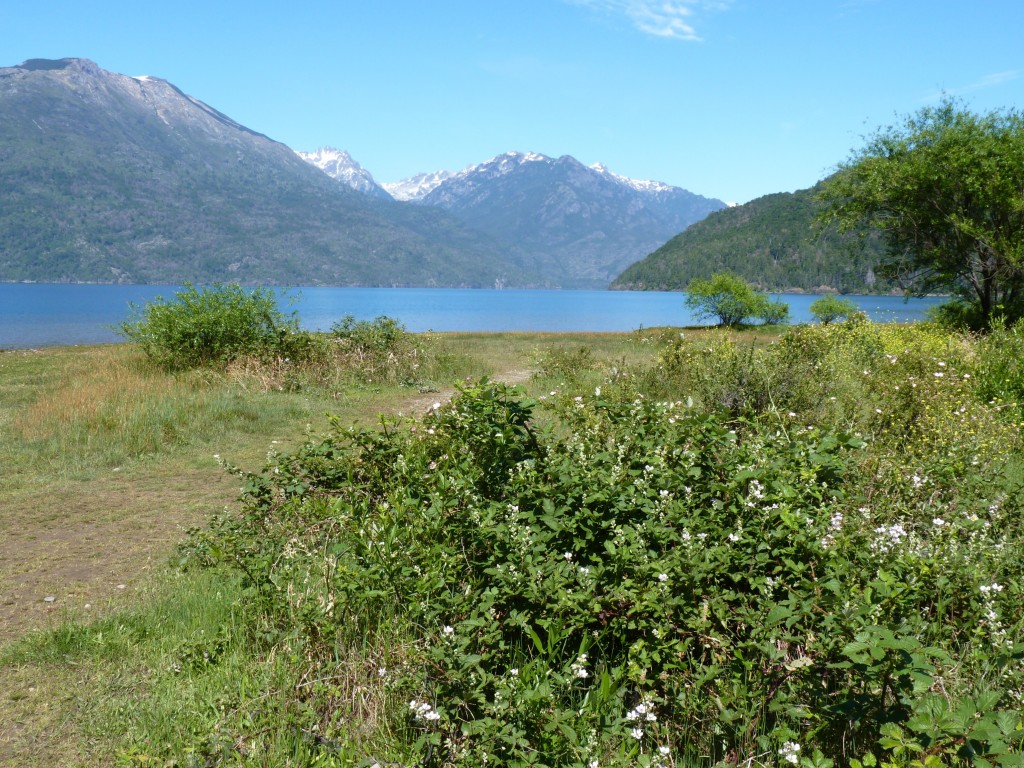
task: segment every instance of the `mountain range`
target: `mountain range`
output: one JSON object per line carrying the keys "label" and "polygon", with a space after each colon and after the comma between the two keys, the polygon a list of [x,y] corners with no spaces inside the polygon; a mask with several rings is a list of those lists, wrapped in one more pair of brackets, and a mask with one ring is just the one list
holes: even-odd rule
{"label": "mountain range", "polygon": [[327,148],[301,154],[241,124],[161,78],[110,73],[85,58],[37,59],[0,69],[0,280],[163,283],[235,281],[260,284],[569,287],[604,287],[623,267],[647,254],[664,240],[723,204],[667,185],[625,179],[600,166],[588,168],[569,156],[554,159],[533,153],[509,153],[456,173],[438,172],[383,187],[346,152]]}
{"label": "mountain range", "polygon": [[556,158],[533,152],[508,152],[458,172],[438,171],[383,185],[346,152],[328,147],[302,154],[239,123],[160,78],[112,73],[87,59],[35,60],[0,69],[0,281],[198,283],[231,281],[269,285],[532,287],[684,289],[691,278],[729,269],[768,290],[873,291],[890,289],[872,270],[882,251],[877,235],[861,240],[829,233],[814,237],[812,224],[818,206],[813,190],[769,195],[736,208],[664,183],[626,178],[599,164],[587,166],[568,155]]}
{"label": "mountain range", "polygon": [[[468,227],[448,212],[383,199],[342,187],[283,145],[240,124],[160,78],[116,75],[85,59],[31,60],[15,67],[0,68],[0,280],[162,283],[236,281],[252,284],[492,286],[512,273],[512,257],[507,247]],[[516,273],[524,283],[537,279]]]}
{"label": "mountain range", "polygon": [[[661,182],[636,180],[615,174],[602,165],[586,166],[571,156],[553,158],[534,152],[509,152],[455,173],[446,171],[424,174],[393,184],[378,185],[369,178],[374,187],[386,189],[395,198],[451,212],[465,224],[508,246],[519,268],[542,277],[545,285],[603,288],[627,266],[648,254],[669,238],[726,204]],[[368,184],[362,168],[353,161],[346,166],[337,161],[348,153],[327,148],[300,155],[349,187]]]}

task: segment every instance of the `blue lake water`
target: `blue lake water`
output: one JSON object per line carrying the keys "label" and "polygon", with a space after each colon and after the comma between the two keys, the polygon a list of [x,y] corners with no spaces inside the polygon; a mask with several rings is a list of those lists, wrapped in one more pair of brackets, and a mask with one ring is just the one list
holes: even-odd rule
{"label": "blue lake water", "polygon": [[[642,327],[699,325],[684,305],[685,294],[673,292],[582,291],[381,288],[332,288],[314,287],[279,292],[281,308],[287,312],[296,311],[304,329],[325,330],[348,313],[361,320],[386,315],[397,319],[411,331],[631,331]],[[115,342],[121,340],[111,327],[130,317],[130,304],[140,305],[158,296],[172,298],[178,286],[101,285],[0,284],[0,349]],[[849,296],[871,319],[882,322],[905,322],[923,319],[928,309],[944,301],[940,298],[905,299],[892,296]],[[817,295],[777,295],[790,306],[792,324],[813,321],[808,309]]]}

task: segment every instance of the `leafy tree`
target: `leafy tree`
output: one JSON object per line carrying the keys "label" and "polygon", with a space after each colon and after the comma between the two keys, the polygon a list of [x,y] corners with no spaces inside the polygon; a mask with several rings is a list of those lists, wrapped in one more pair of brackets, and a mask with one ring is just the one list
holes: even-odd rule
{"label": "leafy tree", "polygon": [[910,295],[950,290],[977,307],[977,319],[986,326],[998,314],[1010,321],[1024,313],[1024,114],[1012,111],[975,115],[950,98],[934,108],[925,108],[906,118],[903,124],[882,129],[823,186],[821,198],[827,206],[818,223],[837,223],[844,232],[868,226],[881,230],[888,250],[881,265],[883,274],[896,279]]}
{"label": "leafy tree", "polygon": [[781,302],[773,302],[762,292],[756,289],[741,278],[731,273],[718,273],[707,279],[692,279],[687,287],[686,305],[700,319],[717,317],[721,325],[730,326],[741,325],[747,318],[761,318],[765,324],[784,323],[788,318],[788,306]]}
{"label": "leafy tree", "polygon": [[858,311],[856,304],[851,300],[838,297],[832,294],[828,294],[814,301],[809,308],[810,313],[822,324],[827,324],[840,320],[845,320]]}

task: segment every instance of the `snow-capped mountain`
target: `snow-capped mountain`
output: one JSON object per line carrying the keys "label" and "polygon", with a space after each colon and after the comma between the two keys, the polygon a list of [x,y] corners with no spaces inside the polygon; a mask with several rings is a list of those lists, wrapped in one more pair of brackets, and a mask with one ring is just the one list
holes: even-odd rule
{"label": "snow-capped mountain", "polygon": [[553,284],[568,287],[603,287],[628,265],[640,259],[691,224],[726,205],[722,201],[706,198],[661,182],[637,180],[615,174],[602,165],[587,167],[569,155],[555,159],[535,152],[507,152],[448,177],[417,199],[420,204],[445,207],[471,226],[512,247],[533,270],[545,275]]}
{"label": "snow-capped mountain", "polygon": [[507,152],[455,173],[448,171],[421,174],[395,183],[375,184],[371,175],[342,150],[323,149],[316,153],[299,153],[304,159],[357,189],[367,189],[356,183],[368,179],[372,187],[398,200],[449,211],[471,227],[512,250],[524,272],[540,276],[544,284],[553,287],[604,287],[629,265],[641,259],[693,223],[726,206],[722,201],[706,198],[659,181],[639,180],[616,174],[600,163],[587,167],[569,155],[554,158],[535,152]]}
{"label": "snow-capped mountain", "polygon": [[634,179],[616,174],[609,169],[603,163],[597,163],[589,166],[589,168],[615,181],[631,188],[639,192],[656,193],[667,193],[676,188],[659,181]]}
{"label": "snow-capped mountain", "polygon": [[443,182],[455,175],[452,171],[441,170],[433,173],[422,173],[408,179],[390,183],[386,182],[380,185],[395,199],[402,201],[419,201]]}
{"label": "snow-capped mountain", "polygon": [[299,157],[314,166],[319,168],[333,178],[360,192],[382,198],[391,198],[389,192],[375,181],[371,173],[365,169],[345,151],[329,147],[322,147],[313,152],[295,152]]}

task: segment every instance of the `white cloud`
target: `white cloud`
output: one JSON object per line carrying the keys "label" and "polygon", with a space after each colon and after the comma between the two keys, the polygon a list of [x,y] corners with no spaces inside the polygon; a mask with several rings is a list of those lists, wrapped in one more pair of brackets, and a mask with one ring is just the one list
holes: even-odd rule
{"label": "white cloud", "polygon": [[698,12],[723,9],[729,6],[729,0],[566,0],[574,4],[585,6],[600,12],[627,17],[639,31],[655,36],[690,41],[701,41],[691,18]]}

